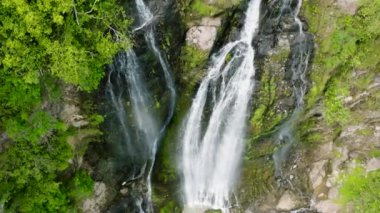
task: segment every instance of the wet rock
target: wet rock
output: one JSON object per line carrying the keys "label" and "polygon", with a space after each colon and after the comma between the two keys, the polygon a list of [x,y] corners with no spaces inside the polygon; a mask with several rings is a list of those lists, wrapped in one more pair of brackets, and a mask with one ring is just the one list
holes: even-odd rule
{"label": "wet rock", "polygon": [[221,24],[221,18],[216,18],[206,17],[201,20],[199,24],[195,26],[192,26],[188,31],[186,35],[186,40],[188,44],[194,45],[198,47],[200,49],[206,51],[211,49],[213,45],[217,35],[217,29]]}
{"label": "wet rock", "polygon": [[124,188],[120,190],[120,193],[124,196],[128,194],[128,188]]}
{"label": "wet rock", "polygon": [[358,0],[337,0],[336,3],[336,4],[341,11],[347,14],[354,15],[356,12],[359,6],[358,3],[359,3]]}
{"label": "wet rock", "polygon": [[103,206],[106,204],[107,200],[107,189],[105,184],[101,182],[96,182],[94,188],[94,193],[93,197],[86,199],[83,203],[82,207],[82,211],[85,213],[100,213]]}
{"label": "wet rock", "polygon": [[298,202],[296,197],[292,194],[288,192],[285,192],[280,199],[276,207],[277,210],[284,211],[289,211],[294,209],[297,208]]}

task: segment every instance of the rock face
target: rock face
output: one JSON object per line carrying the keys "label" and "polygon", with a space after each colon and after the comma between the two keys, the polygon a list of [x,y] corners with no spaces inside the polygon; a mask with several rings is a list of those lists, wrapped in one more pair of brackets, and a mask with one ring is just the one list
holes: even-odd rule
{"label": "rock face", "polygon": [[351,14],[351,15],[355,14],[358,8],[358,0],[337,0],[336,5],[337,3],[338,8],[343,12],[347,14]]}
{"label": "rock face", "polygon": [[81,101],[79,97],[78,92],[75,87],[69,86],[65,86],[63,89],[63,99],[65,104],[64,105],[61,110],[59,114],[59,117],[68,124],[76,128],[80,128],[85,126],[89,123],[84,117],[81,112],[80,106],[79,105],[80,101]]}
{"label": "rock face", "polygon": [[216,38],[217,34],[217,29],[221,24],[221,18],[216,18],[206,17],[201,20],[199,24],[196,25],[191,27],[188,31],[186,35],[186,40],[188,44],[193,45],[204,51],[210,50],[212,47]]}

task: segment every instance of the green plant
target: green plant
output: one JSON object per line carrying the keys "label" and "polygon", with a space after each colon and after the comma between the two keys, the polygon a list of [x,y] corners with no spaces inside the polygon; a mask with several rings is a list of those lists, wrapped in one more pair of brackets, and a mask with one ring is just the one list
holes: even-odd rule
{"label": "green plant", "polygon": [[77,203],[84,199],[92,194],[94,185],[94,182],[87,172],[83,170],[79,170],[81,171],[77,171],[73,178],[71,179],[66,188],[68,197],[73,201],[71,202]]}
{"label": "green plant", "polygon": [[329,83],[327,87],[327,91],[325,92],[323,101],[324,105],[324,109],[325,115],[327,122],[331,124],[335,122],[343,123],[347,122],[347,120],[349,115],[349,111],[343,106],[343,100],[349,93],[348,86],[342,83],[338,80],[335,79]]}
{"label": "green plant", "polygon": [[[69,0],[51,0],[37,1],[15,0],[1,0],[0,5],[0,130],[11,138],[4,152],[0,153],[0,204],[6,212],[65,212],[72,209],[71,202],[73,198],[81,198],[88,193],[84,190],[74,193],[68,193],[63,187],[65,180],[58,180],[56,175],[69,167],[69,159],[73,158],[73,152],[67,141],[67,136],[73,131],[57,118],[57,112],[49,109],[50,105],[60,105],[61,85],[71,84],[83,91],[90,91],[96,88],[104,74],[104,65],[111,62],[115,54],[119,51],[128,48],[131,44],[127,31],[131,21],[126,15],[123,8],[114,0],[97,1]],[[90,119],[90,125],[97,127],[104,119],[98,115],[92,115]]]}
{"label": "green plant", "polygon": [[352,172],[347,175],[343,177],[343,181],[342,186],[340,190],[340,201],[344,204],[353,204],[354,212],[363,213],[373,213],[380,212],[380,172],[379,170],[367,173],[365,171],[363,167],[356,167]]}
{"label": "green plant", "polygon": [[196,12],[197,13],[202,16],[207,16],[214,15],[218,12],[218,8],[217,8],[214,6],[210,5],[206,3],[202,0],[194,0],[192,4],[191,5],[191,10]]}

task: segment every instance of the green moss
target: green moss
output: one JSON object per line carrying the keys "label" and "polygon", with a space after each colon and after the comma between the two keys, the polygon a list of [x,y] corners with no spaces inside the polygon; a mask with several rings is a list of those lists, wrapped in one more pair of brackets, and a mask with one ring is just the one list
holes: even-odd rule
{"label": "green moss", "polygon": [[202,16],[210,16],[214,15],[219,11],[217,7],[210,5],[206,3],[202,0],[194,0],[192,4],[191,5],[191,10],[197,13]]}
{"label": "green moss", "polygon": [[[330,5],[330,1],[309,1],[304,1],[303,14],[307,17],[311,32],[317,36],[315,40],[319,47],[316,52],[314,63],[310,77],[313,83],[308,96],[307,104],[308,108],[312,107],[319,99],[326,90],[327,83],[337,76],[348,76],[351,71],[355,69],[368,69],[374,71],[379,62],[379,43],[380,27],[377,23],[380,18],[380,1],[364,0],[360,1],[360,8],[356,15],[352,16],[342,14]],[[334,88],[327,92],[327,101],[326,109],[330,115],[343,109],[339,104],[334,104],[335,101],[340,102],[342,100],[332,100],[332,96],[341,93]],[[364,89],[370,77],[363,77],[354,85],[360,89]],[[346,83],[348,79],[341,78],[332,80],[336,81],[339,80],[342,85]],[[348,113],[342,113],[337,116],[338,120]]]}
{"label": "green moss", "polygon": [[271,184],[275,182],[274,177],[274,173],[273,162],[264,160],[264,158],[258,158],[249,161],[245,161],[243,168],[244,168],[243,172],[241,176],[242,178],[241,183],[244,184],[240,186],[241,192],[239,195],[239,201],[242,205],[249,204],[254,200],[264,193],[271,189],[272,185]]}
{"label": "green moss", "polygon": [[374,149],[370,151],[369,156],[373,158],[375,158],[380,157],[380,150],[378,149]]}
{"label": "green moss", "polygon": [[207,1],[205,0],[193,0],[188,7],[190,14],[194,14],[197,16],[213,16],[217,14],[222,12],[226,9],[240,3],[240,0],[217,0],[212,3],[207,3]]}
{"label": "green moss", "polygon": [[374,134],[374,130],[372,128],[368,127],[365,127],[367,128],[357,130],[355,133],[356,134],[363,136],[372,136]]}
{"label": "green moss", "polygon": [[324,107],[325,117],[327,121],[329,124],[333,124],[335,122],[341,123],[342,124],[347,122],[349,114],[349,111],[343,105],[343,99],[347,96],[349,95],[348,85],[337,79],[334,79],[329,85],[328,83],[327,91],[325,92],[323,101]]}
{"label": "green moss", "polygon": [[171,201],[169,202],[163,207],[159,210],[159,213],[178,213],[182,212],[180,208],[179,208],[175,202]]}
{"label": "green moss", "polygon": [[192,88],[194,88],[196,84],[200,81],[204,74],[204,68],[206,64],[208,57],[208,52],[203,51],[193,46],[187,45],[182,48],[180,59],[181,69],[182,71],[181,76],[181,80],[183,85],[186,85],[185,91],[187,95],[192,92]]}
{"label": "green moss", "polygon": [[79,170],[81,171],[77,171],[73,178],[68,184],[66,187],[66,190],[69,197],[74,204],[77,205],[84,199],[88,197],[93,193],[94,183],[94,182],[87,172],[83,170]]}
{"label": "green moss", "polygon": [[217,210],[213,209],[212,210],[208,210],[204,213],[222,213],[222,210]]}
{"label": "green moss", "polygon": [[273,55],[268,58],[266,62],[262,68],[262,72],[260,78],[260,90],[255,101],[254,112],[250,120],[252,133],[256,138],[270,130],[281,122],[287,115],[276,110],[276,105],[280,98],[287,97],[291,96],[291,92],[278,87],[279,83],[283,80],[283,76],[277,74],[281,67],[285,65],[290,50],[284,49]]}

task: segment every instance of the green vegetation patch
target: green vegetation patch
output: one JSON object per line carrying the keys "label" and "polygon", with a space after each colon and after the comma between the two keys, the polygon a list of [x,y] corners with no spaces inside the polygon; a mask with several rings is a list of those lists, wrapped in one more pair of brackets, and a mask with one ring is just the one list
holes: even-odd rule
{"label": "green vegetation patch", "polygon": [[[380,47],[380,26],[377,21],[380,20],[380,1],[364,0],[360,1],[360,5],[359,9],[355,15],[346,15],[342,14],[328,3],[328,1],[318,1],[305,1],[303,12],[307,18],[309,23],[311,32],[315,34],[318,46],[310,78],[313,82],[312,87],[308,95],[308,108],[313,107],[316,102],[322,98],[327,122],[331,124],[336,123],[341,125],[349,121],[350,116],[350,112],[343,104],[343,99],[353,91],[366,89],[373,76],[379,69],[380,59],[378,50]],[[366,74],[357,79],[352,79],[351,74],[356,70],[367,70]]]}
{"label": "green vegetation patch", "polygon": [[[75,152],[67,142],[68,136],[76,133],[74,129],[70,129],[56,117],[60,111],[51,106],[63,106],[60,91],[65,84],[71,84],[83,91],[90,91],[97,88],[100,81],[104,75],[104,66],[109,63],[118,51],[128,48],[131,44],[127,31],[131,21],[126,15],[123,8],[117,4],[116,0],[96,1],[49,0],[40,1],[1,0],[0,5],[0,133],[4,132],[10,139],[0,157],[0,204],[6,212],[62,212],[75,211],[74,204],[88,195],[92,189],[92,180],[82,172],[70,175],[75,183],[67,183],[66,179],[59,179],[60,174],[66,172],[69,166],[69,160],[73,159]],[[90,126],[96,128],[104,119],[98,115],[89,116]]]}
{"label": "green vegetation patch", "polygon": [[213,3],[208,3],[211,1],[205,0],[182,0],[180,3],[182,9],[186,14],[186,16],[192,16],[189,19],[197,18],[207,16],[214,16],[218,14],[223,12],[225,9],[230,8],[237,5],[242,1],[240,0],[215,0],[211,2]]}
{"label": "green vegetation patch", "polygon": [[340,202],[346,205],[347,204],[353,205],[353,211],[360,213],[371,213],[380,212],[380,170],[374,171],[368,173],[361,167],[356,168],[350,173],[343,177],[343,181],[342,186],[340,190]]}
{"label": "green vegetation patch", "polygon": [[195,87],[197,83],[199,83],[203,76],[204,75],[205,67],[208,57],[208,52],[200,50],[194,46],[189,45],[185,45],[182,49],[180,57],[181,71],[182,71],[181,76],[181,81],[183,85],[186,85],[185,92],[187,95],[192,94],[193,91],[192,91]]}

